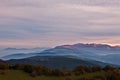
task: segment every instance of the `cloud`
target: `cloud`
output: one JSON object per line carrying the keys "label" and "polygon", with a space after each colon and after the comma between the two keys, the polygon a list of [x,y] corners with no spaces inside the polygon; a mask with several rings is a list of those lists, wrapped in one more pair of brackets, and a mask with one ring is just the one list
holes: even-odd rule
{"label": "cloud", "polygon": [[118,0],[73,0],[75,1],[71,0],[10,0],[12,1],[6,0],[0,0],[1,4],[0,2],[0,6],[5,6],[5,7],[9,6],[10,7],[11,6],[12,7],[16,6],[14,7],[18,6],[19,8],[19,6],[24,7],[28,6],[31,7],[29,6],[35,7],[35,6],[39,7],[37,6],[41,7],[45,7],[49,6],[49,7],[54,5],[61,4],[68,4],[75,5],[73,4],[81,5],[96,6],[105,6],[109,7],[112,6],[110,7],[116,6],[120,6],[120,1]]}
{"label": "cloud", "polygon": [[[108,42],[112,44],[116,42],[117,40],[119,45],[120,44],[119,40],[120,40],[119,34],[120,35],[119,29],[120,31],[120,1],[118,0],[10,0],[12,1],[6,0],[0,0],[0,41],[3,47],[3,43],[9,43],[9,45],[11,45],[15,42],[14,46],[15,45],[19,46],[21,42],[21,44],[26,42],[26,44],[22,44],[26,46],[31,43],[31,45],[34,44],[37,46],[40,45],[50,46],[49,45],[53,46],[59,44],[67,43],[80,42],[103,42],[107,43]],[[108,41],[111,40],[113,41]]]}

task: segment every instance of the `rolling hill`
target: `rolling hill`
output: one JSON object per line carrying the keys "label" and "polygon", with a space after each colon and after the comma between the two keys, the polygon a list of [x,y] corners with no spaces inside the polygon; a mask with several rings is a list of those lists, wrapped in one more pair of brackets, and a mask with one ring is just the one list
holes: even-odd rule
{"label": "rolling hill", "polygon": [[65,67],[69,69],[72,69],[76,67],[77,66],[81,66],[79,65],[86,66],[102,66],[102,67],[106,65],[112,65],[110,64],[104,63],[97,61],[84,58],[79,58],[68,56],[70,57],[66,56],[67,57],[63,56],[34,56],[36,57],[32,57],[23,59],[16,59],[8,60],[7,62],[10,64],[24,64],[37,65],[41,65],[46,66],[50,68],[56,69]]}

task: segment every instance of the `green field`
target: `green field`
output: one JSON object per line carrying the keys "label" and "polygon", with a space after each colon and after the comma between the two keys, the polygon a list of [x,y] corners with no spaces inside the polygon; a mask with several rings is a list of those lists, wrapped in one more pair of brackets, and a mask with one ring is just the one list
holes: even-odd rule
{"label": "green field", "polygon": [[85,80],[82,78],[88,79],[86,80],[91,80],[93,77],[98,76],[102,76],[106,73],[102,72],[98,72],[84,75],[79,76],[75,76],[63,77],[53,77],[49,76],[49,77],[44,76],[40,76],[33,78],[35,77],[32,77],[28,74],[22,71],[16,70],[7,70],[9,71],[5,71],[3,74],[1,70],[0,72],[0,80],[69,80],[68,78],[70,78],[70,80],[81,80]]}

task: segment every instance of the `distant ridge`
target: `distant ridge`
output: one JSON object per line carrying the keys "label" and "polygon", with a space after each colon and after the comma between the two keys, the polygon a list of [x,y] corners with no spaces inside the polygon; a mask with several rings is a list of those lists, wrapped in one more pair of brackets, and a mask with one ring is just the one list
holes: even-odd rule
{"label": "distant ridge", "polygon": [[22,57],[17,57],[17,55],[13,54],[15,55],[11,55],[5,56],[4,55],[3,60],[4,58],[8,60],[9,59],[20,59],[36,56],[42,56],[40,57],[47,56],[69,56],[73,57],[71,56],[78,58],[78,59],[85,58],[92,60],[94,60],[107,63],[113,64],[120,65],[120,47],[118,46],[112,46],[105,44],[97,44],[91,43],[93,44],[87,44],[80,43],[76,44],[70,45],[65,45],[57,46],[53,48],[47,49],[41,52],[33,53],[31,54],[33,55],[29,54],[18,54]]}
{"label": "distant ridge", "polygon": [[69,45],[65,45],[54,47],[57,48],[63,48],[61,47],[65,48],[69,48],[80,47],[85,48],[85,47],[89,48],[93,48],[104,49],[120,49],[120,46],[113,46],[106,44],[98,44],[92,43],[88,44],[78,43],[77,44]]}
{"label": "distant ridge", "polygon": [[41,49],[45,49],[47,47],[41,47],[29,48],[17,48],[9,47],[2,50],[28,50]]}

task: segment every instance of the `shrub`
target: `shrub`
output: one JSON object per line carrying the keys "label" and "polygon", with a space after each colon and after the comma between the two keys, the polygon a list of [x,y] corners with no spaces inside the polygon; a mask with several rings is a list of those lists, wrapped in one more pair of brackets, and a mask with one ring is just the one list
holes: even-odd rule
{"label": "shrub", "polygon": [[63,76],[63,72],[58,69],[54,69],[56,70],[52,70],[52,75],[55,76]]}
{"label": "shrub", "polygon": [[34,70],[36,71],[38,75],[44,75],[48,76],[51,75],[51,70],[49,68],[42,66],[36,66]]}
{"label": "shrub", "polygon": [[103,68],[104,71],[111,71],[117,68],[112,67],[108,65]]}
{"label": "shrub", "polygon": [[31,73],[30,74],[31,77],[35,77],[38,76],[36,71],[34,71]]}
{"label": "shrub", "polygon": [[24,65],[22,64],[17,64],[13,66],[10,66],[10,68],[19,70],[23,70],[24,69]]}
{"label": "shrub", "polygon": [[28,73],[32,73],[34,70],[34,66],[30,65],[25,65],[24,67],[24,71]]}
{"label": "shrub", "polygon": [[98,66],[93,66],[92,68],[92,72],[102,71],[102,68]]}

